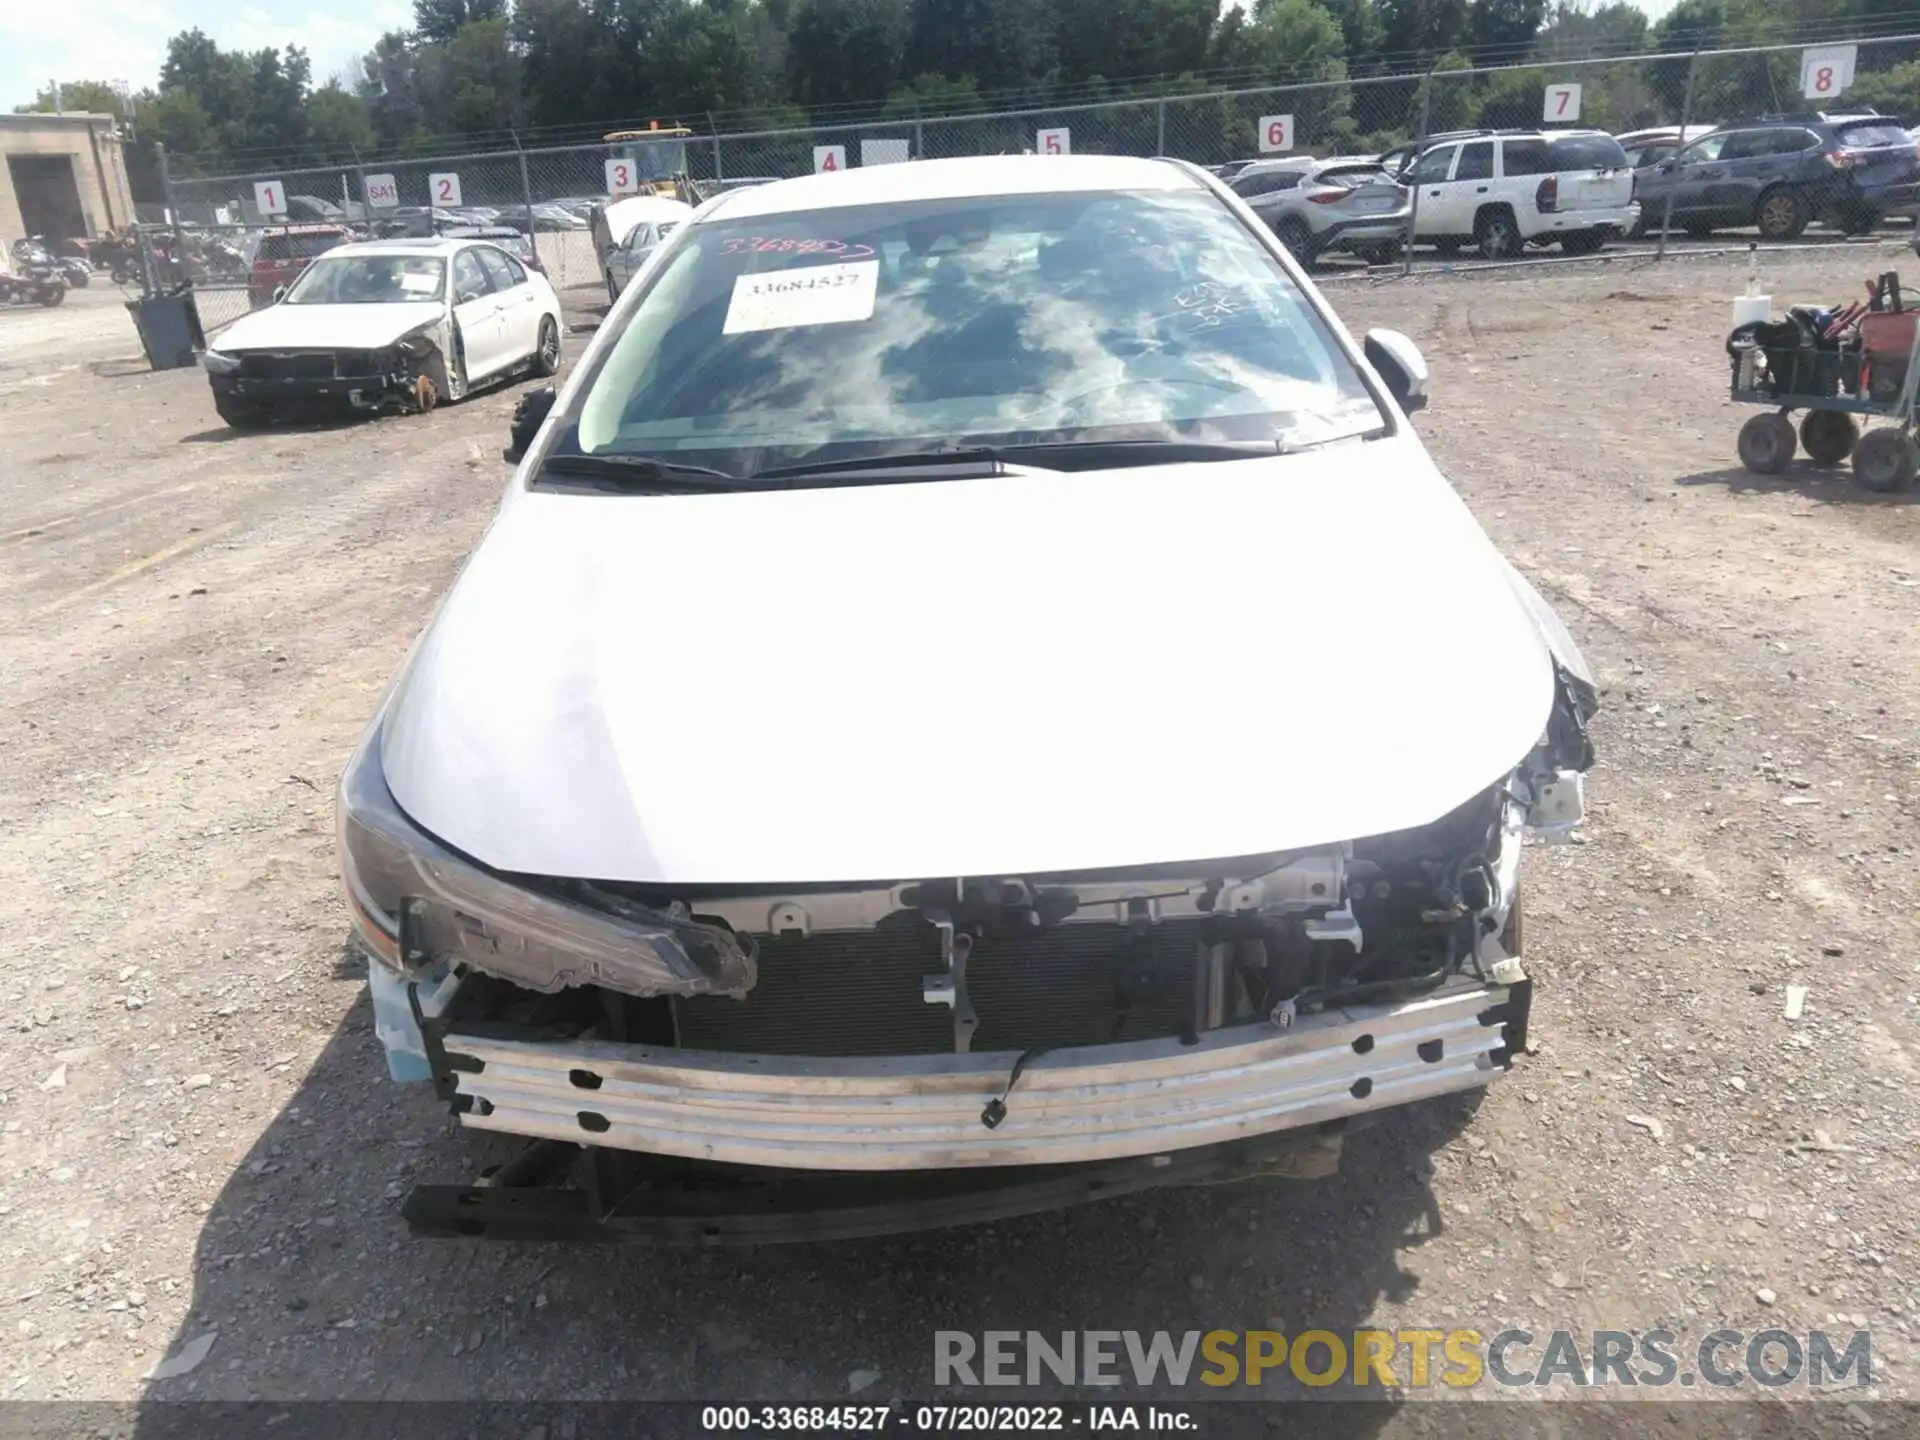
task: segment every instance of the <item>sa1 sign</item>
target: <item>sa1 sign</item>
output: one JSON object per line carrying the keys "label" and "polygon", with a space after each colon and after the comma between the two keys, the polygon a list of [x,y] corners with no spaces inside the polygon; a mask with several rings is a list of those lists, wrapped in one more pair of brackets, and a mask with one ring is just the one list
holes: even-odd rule
{"label": "sa1 sign", "polygon": [[398,186],[394,176],[389,173],[365,176],[365,191],[368,205],[373,208],[395,208],[399,202]]}
{"label": "sa1 sign", "polygon": [[1259,119],[1258,145],[1263,153],[1287,152],[1293,150],[1295,129],[1293,114],[1263,116]]}
{"label": "sa1 sign", "polygon": [[458,173],[447,172],[429,174],[429,191],[431,204],[436,207],[457,206],[463,204],[460,179]]}
{"label": "sa1 sign", "polygon": [[285,186],[282,181],[275,179],[254,183],[256,207],[262,215],[284,215],[287,211]]}
{"label": "sa1 sign", "polygon": [[1036,152],[1045,155],[1066,155],[1071,153],[1069,126],[1036,130]]}
{"label": "sa1 sign", "polygon": [[835,173],[844,171],[847,167],[847,153],[844,145],[813,146],[814,169],[816,173]]}
{"label": "sa1 sign", "polygon": [[1809,48],[1803,51],[1801,70],[1802,96],[1812,100],[1826,100],[1836,97],[1849,87],[1853,80],[1857,49],[1853,44]]}
{"label": "sa1 sign", "polygon": [[1548,123],[1578,120],[1580,115],[1582,86],[1578,83],[1565,83],[1546,86],[1543,119]]}
{"label": "sa1 sign", "polygon": [[640,191],[636,163],[628,158],[610,158],[605,161],[605,178],[607,191],[611,195],[636,194]]}

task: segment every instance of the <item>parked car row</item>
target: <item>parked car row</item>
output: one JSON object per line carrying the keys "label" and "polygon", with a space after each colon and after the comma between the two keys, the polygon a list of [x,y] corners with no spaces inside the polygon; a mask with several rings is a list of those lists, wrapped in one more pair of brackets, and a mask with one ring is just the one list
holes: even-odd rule
{"label": "parked car row", "polygon": [[[1889,216],[1920,216],[1920,133],[1870,111],[1765,116],[1721,124],[1656,127],[1610,135],[1598,130],[1469,130],[1439,133],[1368,157],[1315,158],[1306,156],[1235,162],[1215,169],[1304,261],[1338,248],[1375,260],[1392,255],[1407,233],[1447,254],[1473,244],[1485,259],[1512,259],[1527,245],[1558,243],[1567,254],[1591,253],[1612,238],[1642,235],[1665,224],[1699,238],[1724,228],[1753,227],[1767,240],[1791,239],[1815,222],[1863,235]],[[1330,181],[1365,174],[1375,178],[1342,194],[1330,188]],[[1387,203],[1394,185],[1401,191],[1397,206]]]}

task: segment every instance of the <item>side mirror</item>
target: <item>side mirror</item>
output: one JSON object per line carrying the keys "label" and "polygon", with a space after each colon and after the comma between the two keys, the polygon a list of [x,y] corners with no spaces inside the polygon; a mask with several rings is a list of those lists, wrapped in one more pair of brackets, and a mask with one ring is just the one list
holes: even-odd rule
{"label": "side mirror", "polygon": [[511,422],[509,447],[505,453],[505,458],[517,463],[534,440],[557,399],[557,388],[548,384],[525,392],[516,403]]}
{"label": "side mirror", "polygon": [[1367,332],[1363,345],[1364,354],[1404,412],[1410,414],[1424,408],[1428,402],[1428,368],[1420,351],[1411,339],[1397,331],[1377,329]]}
{"label": "side mirror", "polygon": [[283,284],[275,287],[272,293],[272,302],[276,304],[280,302],[287,293],[288,287]]}

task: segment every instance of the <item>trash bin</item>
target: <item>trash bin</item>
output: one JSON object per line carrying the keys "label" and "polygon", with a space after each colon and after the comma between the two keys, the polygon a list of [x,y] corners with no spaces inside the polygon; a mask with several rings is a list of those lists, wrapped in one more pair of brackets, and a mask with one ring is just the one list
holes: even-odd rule
{"label": "trash bin", "polygon": [[154,370],[191,367],[196,364],[198,353],[205,348],[205,338],[191,286],[186,286],[177,291],[126,302],[135,324],[147,359]]}

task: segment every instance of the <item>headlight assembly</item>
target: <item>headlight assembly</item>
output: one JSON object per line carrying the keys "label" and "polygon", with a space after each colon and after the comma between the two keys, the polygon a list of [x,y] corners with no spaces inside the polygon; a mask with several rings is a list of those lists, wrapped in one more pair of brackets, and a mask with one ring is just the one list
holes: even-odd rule
{"label": "headlight assembly", "polygon": [[209,374],[230,374],[239,371],[243,363],[240,358],[211,349],[207,349],[201,353],[201,365]]}
{"label": "headlight assembly", "polygon": [[442,324],[438,319],[423,325],[403,336],[392,347],[402,354],[415,359],[425,356],[436,347],[431,333]]}
{"label": "headlight assembly", "polygon": [[593,983],[636,996],[747,993],[758,978],[752,944],[729,930],[636,906],[616,915],[542,893],[466,860],[415,826],[392,799],[380,767],[377,725],[360,744],[341,779],[337,808],[339,858],[355,941],[377,962],[402,972],[445,962],[461,963],[540,992]]}

